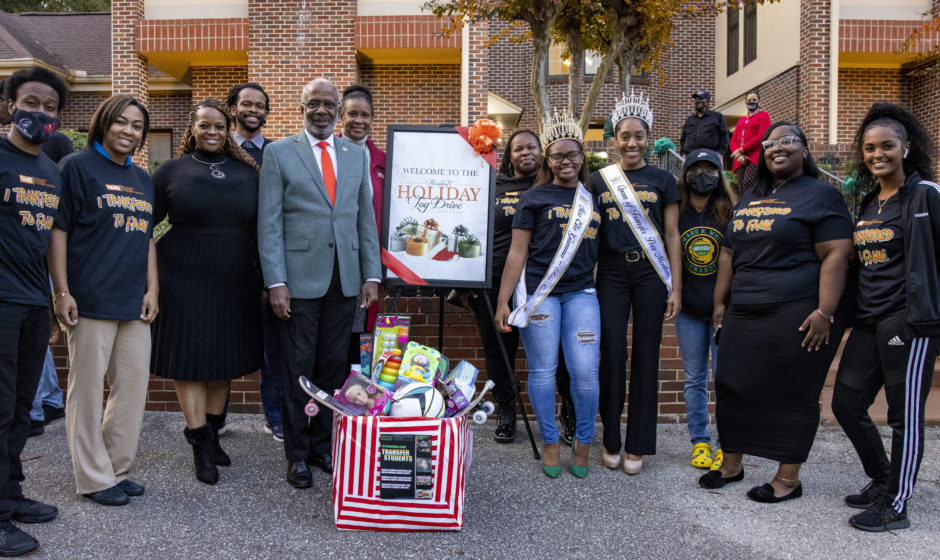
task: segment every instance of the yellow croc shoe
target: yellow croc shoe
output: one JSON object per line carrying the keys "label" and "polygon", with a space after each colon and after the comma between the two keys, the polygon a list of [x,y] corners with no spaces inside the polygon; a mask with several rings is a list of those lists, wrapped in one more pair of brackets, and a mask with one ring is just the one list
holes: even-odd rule
{"label": "yellow croc shoe", "polygon": [[710,470],[718,470],[721,466],[723,462],[723,453],[720,448],[714,451],[714,456]]}
{"label": "yellow croc shoe", "polygon": [[704,469],[710,469],[713,464],[713,454],[710,444],[706,442],[701,442],[694,445],[693,448],[690,462],[693,467]]}

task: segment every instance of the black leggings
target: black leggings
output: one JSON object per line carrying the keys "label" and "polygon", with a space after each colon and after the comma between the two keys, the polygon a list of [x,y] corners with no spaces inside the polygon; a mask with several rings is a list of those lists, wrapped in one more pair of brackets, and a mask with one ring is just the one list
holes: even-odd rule
{"label": "black leggings", "polygon": [[[924,451],[924,408],[931,386],[939,340],[928,338],[907,339],[904,335],[904,311],[885,317],[873,326],[856,326],[848,339],[837,374],[832,403],[833,412],[858,454],[866,475],[887,484],[889,492],[894,498],[893,507],[903,513],[912,494]],[[891,461],[887,456],[880,435],[867,411],[884,385],[888,406],[888,423],[892,430]]]}

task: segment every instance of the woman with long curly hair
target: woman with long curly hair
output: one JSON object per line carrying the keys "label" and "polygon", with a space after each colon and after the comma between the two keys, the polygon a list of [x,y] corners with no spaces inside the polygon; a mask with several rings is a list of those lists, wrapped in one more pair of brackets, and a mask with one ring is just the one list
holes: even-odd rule
{"label": "woman with long curly hair", "polygon": [[[855,140],[861,181],[874,183],[874,188],[864,199],[853,235],[857,258],[857,306],[854,327],[845,347],[836,379],[832,404],[833,412],[858,454],[866,475],[872,480],[858,493],[844,497],[847,506],[867,510],[850,518],[849,523],[859,529],[878,532],[910,527],[905,505],[911,497],[924,451],[924,408],[931,385],[940,336],[940,187],[932,181],[932,152],[935,145],[917,119],[895,104],[875,103],[859,127]],[[891,457],[889,462],[881,438],[867,411],[883,386],[888,402],[888,422],[892,429]]]}
{"label": "woman with long curly hair", "polygon": [[233,122],[226,104],[214,98],[199,102],[191,113],[176,157],[160,166],[153,176],[156,199],[154,213],[155,224],[168,217],[171,229],[157,244],[161,312],[154,324],[152,373],[173,380],[186,425],[184,436],[192,446],[197,479],[212,485],[218,480],[217,465],[228,466],[231,460],[219,445],[218,434],[232,379],[256,371],[262,363],[261,330],[261,282],[257,264],[256,223],[258,196],[258,165],[230,136]]}

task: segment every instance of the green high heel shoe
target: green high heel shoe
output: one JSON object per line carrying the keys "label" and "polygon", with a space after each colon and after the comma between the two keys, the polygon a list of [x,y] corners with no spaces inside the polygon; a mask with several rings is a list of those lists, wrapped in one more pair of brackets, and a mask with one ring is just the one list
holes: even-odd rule
{"label": "green high heel shoe", "polygon": [[555,466],[551,466],[543,465],[542,468],[543,473],[550,478],[554,479],[559,477],[561,473],[561,465]]}
{"label": "green high heel shoe", "polygon": [[[589,470],[588,466],[583,466],[572,464],[569,467],[569,472],[575,477],[580,479],[584,479],[587,475]],[[574,454],[575,449],[575,445],[578,443],[576,439],[572,439],[572,453]]]}

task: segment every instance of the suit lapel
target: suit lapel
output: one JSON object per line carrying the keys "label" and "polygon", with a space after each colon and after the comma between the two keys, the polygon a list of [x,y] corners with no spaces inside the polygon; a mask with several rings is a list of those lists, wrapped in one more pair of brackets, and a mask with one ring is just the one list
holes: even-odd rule
{"label": "suit lapel", "polygon": [[349,160],[351,156],[345,141],[338,137],[334,137],[334,144],[337,162],[335,167],[337,176],[336,198],[338,203],[342,193],[349,189],[347,187],[347,179],[349,171]]}
{"label": "suit lapel", "polygon": [[294,137],[294,145],[300,159],[313,179],[314,189],[320,193],[328,204],[330,203],[328,194],[323,181],[322,175],[305,132],[302,131]]}

